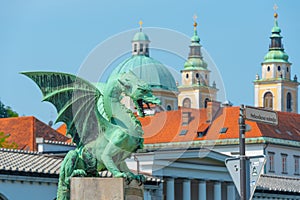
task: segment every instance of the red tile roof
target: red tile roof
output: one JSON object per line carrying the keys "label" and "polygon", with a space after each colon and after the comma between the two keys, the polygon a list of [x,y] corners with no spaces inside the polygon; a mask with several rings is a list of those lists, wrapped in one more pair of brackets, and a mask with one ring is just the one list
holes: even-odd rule
{"label": "red tile roof", "polygon": [[[221,107],[212,123],[209,123],[206,109],[185,109],[179,108],[179,110],[173,111],[161,112],[157,113],[153,116],[147,116],[143,118],[139,118],[142,124],[144,132],[145,144],[165,143],[176,142],[185,142],[203,140],[231,139],[235,139],[239,138],[239,127],[238,122],[239,112],[239,107]],[[277,112],[278,116],[279,124],[276,126],[246,120],[246,124],[250,125],[252,131],[246,132],[246,138],[250,138],[267,137],[287,140],[300,141],[300,116],[299,114],[284,112]],[[182,114],[185,112],[190,112],[190,120],[188,125],[182,125]],[[66,134],[66,126],[61,126],[57,130],[63,134]],[[226,133],[220,133],[221,128],[227,128]],[[198,132],[204,132],[203,137],[198,137]]]}
{"label": "red tile roof", "polygon": [[18,145],[18,149],[28,150],[32,151],[36,151],[37,149],[36,141],[35,141],[37,137],[41,137],[47,140],[66,142],[70,139],[53,129],[49,126],[32,116],[24,117],[2,118],[0,118],[0,132],[4,132],[6,134],[10,134],[10,137],[6,140],[14,142]]}
{"label": "red tile roof", "polygon": [[[206,109],[198,109],[200,110],[191,109],[187,110],[191,113],[191,120],[188,125],[182,125],[182,116],[183,110],[171,111],[158,113],[153,116],[148,116],[144,118],[140,118],[144,131],[145,144],[147,144],[177,142],[184,142],[202,140],[231,139],[239,138],[239,127],[238,123],[239,111],[239,107],[224,107],[219,110],[216,117],[210,125],[207,121]],[[289,140],[300,141],[300,116],[299,114],[283,112],[278,112],[279,123],[277,126],[269,125],[246,120],[246,124],[251,125],[251,131],[246,132],[246,138],[268,137]],[[198,137],[197,132],[206,132],[203,137]],[[220,133],[221,128],[227,128],[226,133]],[[181,130],[188,130],[184,135],[180,135]]]}

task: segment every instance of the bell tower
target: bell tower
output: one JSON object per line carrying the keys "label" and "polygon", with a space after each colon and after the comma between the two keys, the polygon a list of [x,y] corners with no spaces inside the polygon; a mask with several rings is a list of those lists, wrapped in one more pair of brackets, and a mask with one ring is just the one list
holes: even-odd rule
{"label": "bell tower", "polygon": [[273,110],[277,111],[290,112],[298,112],[298,83],[296,74],[291,80],[291,64],[288,60],[289,56],[285,53],[282,42],[281,30],[278,25],[278,14],[276,13],[277,5],[274,6],[275,11],[274,16],[274,26],[272,29],[271,42],[269,46],[269,50],[267,54],[266,54],[262,63],[262,74],[261,78],[257,74],[254,82],[255,106]]}
{"label": "bell tower", "polygon": [[197,33],[197,29],[196,16],[194,18],[194,34],[191,39],[190,50],[187,61],[185,62],[183,71],[181,70],[182,81],[180,86],[178,86],[179,93],[178,98],[178,106],[189,108],[206,108],[208,101],[216,100],[217,90],[215,82],[214,81],[211,87],[210,82],[210,71],[207,67],[207,63],[203,59],[203,57],[201,52],[201,48],[200,39]]}

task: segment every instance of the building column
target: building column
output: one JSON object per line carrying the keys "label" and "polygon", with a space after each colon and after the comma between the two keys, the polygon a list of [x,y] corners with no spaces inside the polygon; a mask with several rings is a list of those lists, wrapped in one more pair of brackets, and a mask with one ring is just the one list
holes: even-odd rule
{"label": "building column", "polygon": [[206,181],[204,180],[200,180],[198,184],[198,199],[201,200],[206,200]]}
{"label": "building column", "polygon": [[191,180],[189,179],[184,179],[183,182],[183,199],[186,200],[190,200],[191,198]]}
{"label": "building column", "polygon": [[227,198],[228,200],[233,199],[233,200],[236,199],[236,189],[234,184],[232,183],[228,183],[227,186]]}
{"label": "building column", "polygon": [[167,185],[166,183],[167,187],[167,193],[166,191],[167,195],[167,200],[174,200],[175,198],[174,182],[174,178],[168,178],[167,181]]}
{"label": "building column", "polygon": [[222,196],[221,195],[221,182],[215,182],[214,185],[214,200],[220,200]]}

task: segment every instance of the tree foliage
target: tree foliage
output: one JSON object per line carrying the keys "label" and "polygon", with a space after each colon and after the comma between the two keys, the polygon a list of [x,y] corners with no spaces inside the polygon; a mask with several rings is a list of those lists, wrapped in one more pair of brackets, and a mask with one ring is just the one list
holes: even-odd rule
{"label": "tree foliage", "polygon": [[17,112],[13,111],[11,107],[7,106],[5,106],[0,100],[0,118],[6,118],[13,117],[17,117],[19,116]]}
{"label": "tree foliage", "polygon": [[18,147],[18,145],[14,142],[7,141],[7,140],[10,136],[10,134],[6,134],[2,132],[0,132],[0,148],[1,148],[17,149]]}

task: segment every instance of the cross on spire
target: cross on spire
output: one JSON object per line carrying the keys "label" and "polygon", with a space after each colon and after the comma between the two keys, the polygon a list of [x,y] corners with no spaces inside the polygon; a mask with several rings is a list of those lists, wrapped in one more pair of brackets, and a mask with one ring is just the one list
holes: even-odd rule
{"label": "cross on spire", "polygon": [[278,7],[275,3],[273,7],[274,11],[274,16],[277,20],[278,15],[276,11],[277,11]]}
{"label": "cross on spire", "polygon": [[142,27],[143,23],[141,19],[139,22],[140,27],[140,31],[142,31]]}
{"label": "cross on spire", "polygon": [[196,19],[197,21],[197,17],[198,18],[196,14],[195,13],[193,17],[194,21],[194,30],[196,30],[197,24]]}

